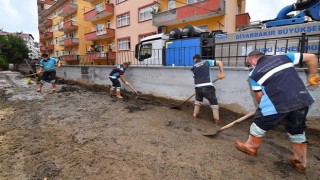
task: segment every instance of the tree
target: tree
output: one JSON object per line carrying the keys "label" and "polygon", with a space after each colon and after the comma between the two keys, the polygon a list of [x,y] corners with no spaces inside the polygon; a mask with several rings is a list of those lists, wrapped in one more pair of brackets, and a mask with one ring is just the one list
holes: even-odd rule
{"label": "tree", "polygon": [[20,37],[9,34],[5,36],[0,36],[0,51],[3,56],[5,56],[8,61],[8,63],[17,64],[24,62],[24,59],[29,57],[28,56],[29,50],[23,39]]}

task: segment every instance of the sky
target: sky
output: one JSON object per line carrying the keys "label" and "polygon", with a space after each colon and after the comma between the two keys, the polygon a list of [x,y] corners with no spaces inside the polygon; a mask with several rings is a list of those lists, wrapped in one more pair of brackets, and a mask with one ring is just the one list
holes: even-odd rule
{"label": "sky", "polygon": [[[39,42],[38,22],[37,5],[37,0],[0,0],[0,29],[7,32],[21,32],[31,34],[34,38],[36,42]],[[267,20],[274,19],[277,15],[280,10],[286,6],[292,4],[296,2],[296,0],[246,0],[246,10],[250,15],[252,21],[262,20]]]}

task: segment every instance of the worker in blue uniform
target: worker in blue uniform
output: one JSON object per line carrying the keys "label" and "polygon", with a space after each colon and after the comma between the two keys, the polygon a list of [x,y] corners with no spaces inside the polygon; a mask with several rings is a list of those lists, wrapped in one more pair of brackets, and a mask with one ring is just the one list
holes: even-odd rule
{"label": "worker in blue uniform", "polygon": [[48,82],[52,84],[52,92],[56,92],[56,67],[61,67],[61,62],[57,59],[51,57],[50,58],[48,54],[42,54],[42,59],[39,64],[40,65],[40,69],[36,72],[39,76],[42,72],[42,77],[41,77],[39,86],[38,87],[37,92],[41,92],[41,90],[43,86],[46,82]]}
{"label": "worker in blue uniform", "polygon": [[200,110],[200,107],[203,102],[203,98],[205,98],[209,101],[211,109],[213,114],[213,118],[216,124],[220,124],[221,123],[219,115],[219,107],[217,98],[215,93],[215,89],[212,82],[211,67],[218,66],[220,71],[218,78],[221,79],[225,78],[224,74],[223,64],[221,61],[215,60],[202,60],[200,55],[196,54],[193,58],[195,64],[194,65],[191,70],[193,73],[195,88],[196,98],[195,96],[194,111],[193,116],[197,118]]}
{"label": "worker in blue uniform", "polygon": [[125,62],[125,63],[119,65],[112,70],[109,75],[109,79],[111,80],[112,84],[111,88],[110,89],[110,95],[115,95],[115,90],[116,92],[116,97],[120,99],[124,98],[121,95],[121,85],[119,79],[119,78],[128,86],[130,86],[130,83],[124,78],[124,74],[126,70],[129,66],[130,64],[129,62]]}
{"label": "worker in blue uniform", "polygon": [[250,132],[249,137],[246,142],[236,141],[236,147],[240,150],[251,155],[256,155],[265,134],[276,125],[284,121],[286,122],[286,126],[289,139],[293,144],[293,153],[290,158],[291,162],[297,170],[303,173],[306,173],[307,155],[307,140],[305,135],[306,119],[309,107],[314,101],[313,97],[309,93],[294,67],[295,64],[306,63],[309,73],[308,81],[311,86],[319,86],[318,63],[317,58],[314,54],[304,53],[290,53],[282,55],[267,56],[259,51],[252,51],[247,58],[247,62],[253,66],[254,68],[249,75],[252,88],[256,100],[259,105],[255,115],[254,120],[250,127]]}

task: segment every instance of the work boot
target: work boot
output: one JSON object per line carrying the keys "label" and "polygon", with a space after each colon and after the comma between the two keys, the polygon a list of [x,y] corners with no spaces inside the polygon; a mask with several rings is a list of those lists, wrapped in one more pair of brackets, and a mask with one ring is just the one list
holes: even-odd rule
{"label": "work boot", "polygon": [[43,84],[40,83],[38,87],[37,92],[41,92],[41,91]]}
{"label": "work boot", "polygon": [[113,96],[115,95],[115,90],[112,88],[110,88],[110,95]]}
{"label": "work boot", "polygon": [[261,137],[257,137],[250,135],[249,136],[249,137],[247,141],[246,142],[236,141],[235,146],[236,144],[237,149],[239,149],[239,150],[244,152],[250,155],[255,156],[257,154],[257,150],[259,149],[261,142],[262,144],[263,138]]}
{"label": "work boot", "polygon": [[52,91],[55,92],[56,92],[56,84],[52,84]]}
{"label": "work boot", "polygon": [[194,107],[194,111],[193,115],[196,119],[197,118],[199,117],[200,105],[195,104]]}
{"label": "work boot", "polygon": [[212,109],[213,117],[215,124],[221,124],[221,123],[219,115],[219,109]]}
{"label": "work boot", "polygon": [[297,144],[299,143],[294,143],[293,146],[293,153],[290,158],[290,162],[294,165],[295,169],[300,172],[305,174],[306,173],[307,155],[307,143],[303,143]]}
{"label": "work boot", "polygon": [[116,97],[120,99],[123,99],[122,95],[121,97],[121,92],[120,91],[116,91]]}

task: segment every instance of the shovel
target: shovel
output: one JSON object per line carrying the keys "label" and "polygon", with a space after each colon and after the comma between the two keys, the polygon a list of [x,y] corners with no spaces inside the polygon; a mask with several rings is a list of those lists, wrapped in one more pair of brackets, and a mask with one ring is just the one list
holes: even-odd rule
{"label": "shovel", "polygon": [[[196,93],[193,94],[187,99],[179,105],[177,106],[173,106],[170,108],[180,110],[182,106],[192,98],[195,94]],[[219,80],[219,78],[217,78],[213,80],[212,83],[213,83]]]}
{"label": "shovel", "polygon": [[142,94],[140,93],[131,85],[131,84],[127,85],[136,93],[138,97]]}
{"label": "shovel", "polygon": [[217,135],[224,130],[229,128],[233,126],[238,123],[242,122],[251,117],[254,116],[254,115],[256,111],[254,111],[250,113],[226,125],[222,127],[218,130],[214,132],[204,133],[200,133],[204,136],[211,137],[213,137]]}

